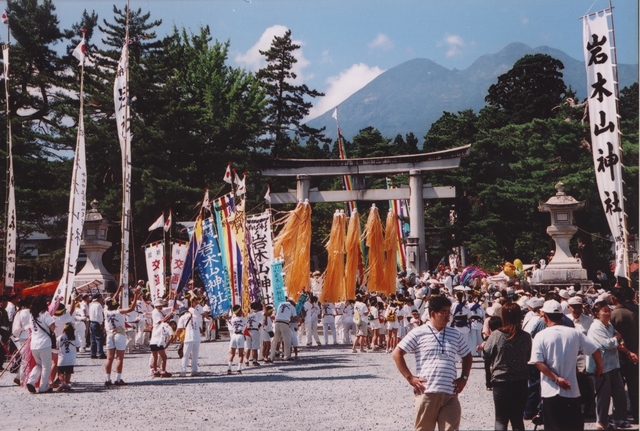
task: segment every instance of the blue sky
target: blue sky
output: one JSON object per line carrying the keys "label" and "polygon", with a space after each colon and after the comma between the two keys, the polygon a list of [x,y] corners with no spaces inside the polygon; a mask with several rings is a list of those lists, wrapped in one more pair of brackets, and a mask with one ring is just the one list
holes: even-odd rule
{"label": "blue sky", "polygon": [[[173,26],[184,27],[196,33],[200,25],[209,25],[215,40],[230,41],[230,64],[254,71],[262,65],[258,49],[267,49],[274,35],[281,35],[287,28],[292,30],[292,39],[302,46],[297,55],[299,81],[327,94],[322,100],[316,99],[312,117],[330,109],[384,71],[416,57],[427,58],[447,68],[467,69],[480,55],[497,52],[512,42],[521,42],[533,47],[545,45],[562,50],[578,60],[582,59],[582,28],[579,16],[607,7],[610,0],[171,0],[129,0],[132,8],[150,12],[152,18],[164,21],[158,32],[159,37],[170,32]],[[638,63],[638,0],[613,0],[618,63]],[[113,3],[123,8],[127,1],[99,0],[54,0],[62,28],[67,28],[79,20],[82,10],[95,10],[101,19],[111,20]]]}

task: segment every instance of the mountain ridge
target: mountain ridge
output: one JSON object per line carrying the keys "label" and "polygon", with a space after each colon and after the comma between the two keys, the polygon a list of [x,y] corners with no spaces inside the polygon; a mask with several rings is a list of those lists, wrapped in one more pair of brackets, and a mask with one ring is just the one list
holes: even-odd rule
{"label": "mountain ridge", "polygon": [[[404,135],[412,131],[422,143],[424,136],[434,122],[441,117],[444,111],[457,112],[468,109],[478,112],[485,104],[484,100],[490,85],[494,84],[499,76],[510,70],[517,60],[528,54],[548,54],[561,61],[565,67],[562,71],[565,84],[573,90],[581,101],[587,97],[586,70],[583,61],[574,59],[562,51],[548,46],[532,48],[522,42],[512,42],[495,54],[483,54],[468,67],[462,70],[446,68],[427,58],[415,58],[388,69],[349,97],[339,105],[339,118],[343,137],[349,141],[362,129],[369,126],[375,127],[387,138],[393,139],[398,133]],[[335,141],[337,134],[332,109],[307,122],[310,127],[326,127],[325,135]],[[638,81],[638,65],[618,64],[618,72],[621,89]]]}

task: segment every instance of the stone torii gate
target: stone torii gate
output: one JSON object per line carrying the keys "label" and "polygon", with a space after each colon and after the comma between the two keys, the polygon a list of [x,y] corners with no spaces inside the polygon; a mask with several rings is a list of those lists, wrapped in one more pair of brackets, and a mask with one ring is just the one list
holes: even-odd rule
{"label": "stone torii gate", "polygon": [[[261,169],[262,176],[290,177],[296,176],[297,186],[295,191],[271,194],[271,204],[294,204],[308,199],[310,203],[328,202],[375,201],[409,199],[410,235],[407,239],[406,254],[410,268],[417,274],[427,269],[425,254],[427,249],[424,231],[424,199],[455,198],[455,187],[433,187],[429,184],[423,185],[422,172],[452,169],[458,168],[462,157],[469,154],[471,144],[452,149],[429,153],[384,157],[345,159],[273,159],[270,166]],[[395,174],[409,172],[409,187],[392,189],[365,189],[364,175]],[[314,176],[342,176],[351,175],[354,190],[316,191],[310,189],[310,179]]]}

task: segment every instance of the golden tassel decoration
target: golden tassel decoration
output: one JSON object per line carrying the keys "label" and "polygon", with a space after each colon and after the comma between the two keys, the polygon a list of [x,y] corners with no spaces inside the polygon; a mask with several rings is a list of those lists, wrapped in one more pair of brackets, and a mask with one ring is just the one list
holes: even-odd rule
{"label": "golden tassel decoration", "polygon": [[285,217],[283,228],[276,238],[274,245],[274,255],[278,257],[282,256],[284,263],[284,280],[287,291],[287,295],[297,301],[301,292],[308,289],[309,285],[310,259],[311,227],[311,206],[307,200],[303,203],[299,203],[296,208]]}
{"label": "golden tassel decoration", "polygon": [[337,210],[334,214],[330,235],[326,245],[328,256],[328,261],[326,269],[323,275],[323,288],[320,297],[320,302],[339,302],[344,294],[344,276],[345,264],[344,260],[345,254],[345,230],[346,224],[344,212]]}
{"label": "golden tassel decoration", "polygon": [[383,291],[387,296],[396,293],[397,263],[398,231],[397,233],[397,217],[391,209],[390,209],[387,215],[385,230],[384,248],[386,257],[384,271],[384,287]]}
{"label": "golden tassel decoration", "polygon": [[350,218],[347,232],[346,243],[346,261],[344,277],[344,292],[340,299],[342,300],[355,299],[356,291],[356,282],[361,252],[360,231],[360,221],[357,209],[354,209]]}
{"label": "golden tassel decoration", "polygon": [[380,292],[384,287],[384,244],[381,220],[376,205],[372,204],[365,227],[363,235],[365,243],[368,248],[368,258],[366,274],[366,284],[369,292]]}

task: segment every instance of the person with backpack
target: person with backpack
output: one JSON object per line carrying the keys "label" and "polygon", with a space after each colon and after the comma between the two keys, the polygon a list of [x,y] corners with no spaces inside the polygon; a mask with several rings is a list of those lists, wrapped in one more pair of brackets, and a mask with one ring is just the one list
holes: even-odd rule
{"label": "person with backpack", "polygon": [[399,318],[401,314],[401,310],[399,309],[397,301],[391,301],[388,306],[385,313],[384,318],[385,319],[388,333],[387,349],[387,353],[391,353],[397,344],[398,340],[398,331],[400,327]]}
{"label": "person with backpack", "polygon": [[354,305],[354,312],[353,321],[356,326],[356,336],[352,348],[352,353],[357,353],[357,346],[360,345],[360,353],[366,353],[365,347],[368,341],[368,321],[369,309],[362,299],[361,295],[357,295],[355,304]]}

